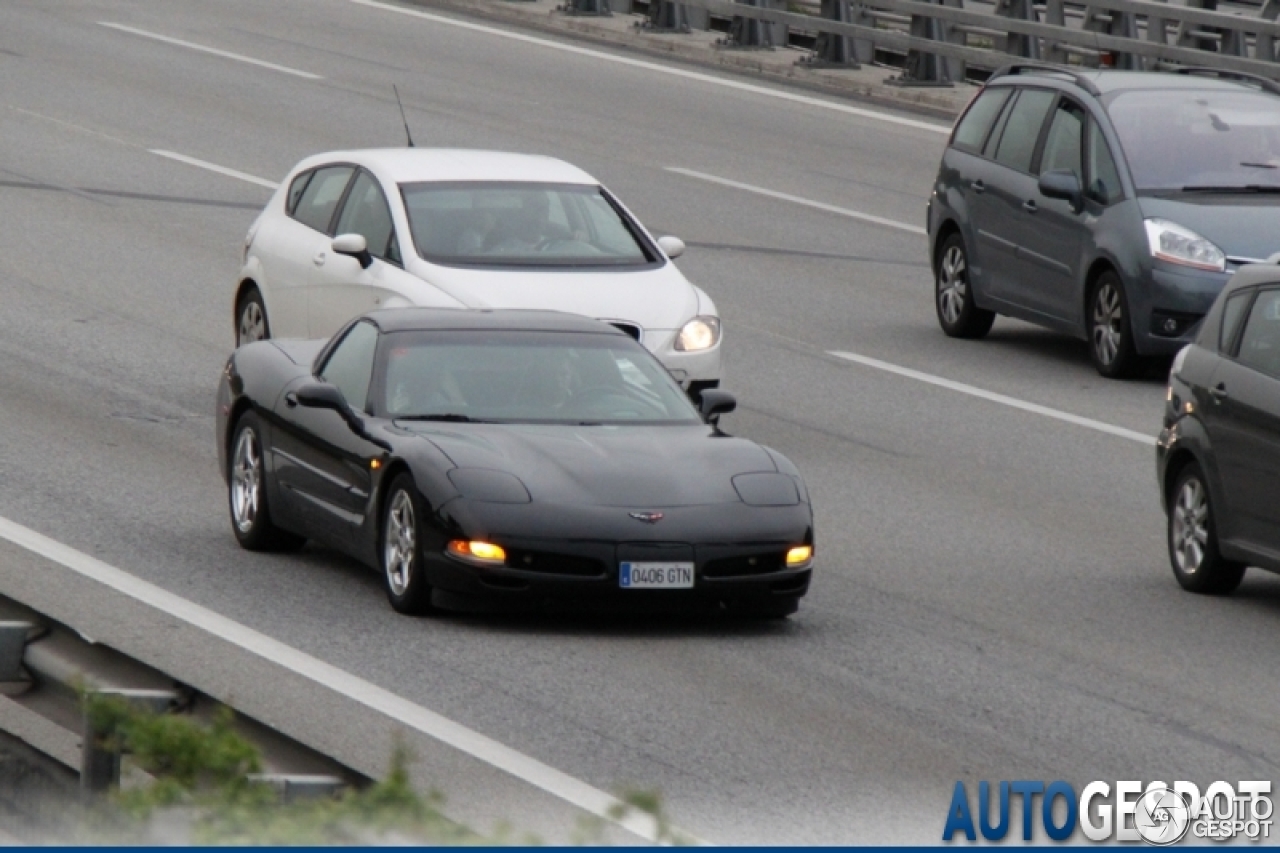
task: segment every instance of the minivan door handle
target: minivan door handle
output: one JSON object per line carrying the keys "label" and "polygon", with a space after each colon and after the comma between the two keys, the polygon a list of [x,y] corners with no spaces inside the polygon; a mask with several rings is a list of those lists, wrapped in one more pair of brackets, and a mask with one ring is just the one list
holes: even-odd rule
{"label": "minivan door handle", "polygon": [[1210,396],[1217,402],[1221,402],[1229,396],[1225,384],[1220,382],[1216,386],[1210,387],[1209,392]]}
{"label": "minivan door handle", "polygon": [[1038,211],[1038,205],[1034,199],[1029,199],[1023,203],[1022,208],[1028,212],[1033,214]]}
{"label": "minivan door handle", "polygon": [[971,187],[975,193],[984,193],[986,188],[984,183],[981,179],[977,179],[971,182]]}

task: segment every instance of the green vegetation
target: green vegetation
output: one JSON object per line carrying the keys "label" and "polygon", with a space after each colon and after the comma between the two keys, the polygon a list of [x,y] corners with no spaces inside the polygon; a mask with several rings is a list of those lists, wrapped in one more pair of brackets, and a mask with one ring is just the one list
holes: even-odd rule
{"label": "green vegetation", "polygon": [[[117,697],[86,693],[83,700],[92,730],[106,733],[102,745],[129,754],[132,765],[145,773],[145,781],[115,791],[89,811],[83,840],[93,843],[184,843],[210,845],[522,844],[539,844],[541,840],[501,827],[486,837],[443,816],[443,797],[436,792],[423,796],[413,789],[407,770],[412,758],[404,747],[395,749],[386,778],[361,789],[347,789],[335,796],[284,801],[276,787],[250,779],[263,768],[259,749],[234,730],[234,714],[223,708],[208,726],[188,716],[148,713]],[[657,793],[635,792],[623,796],[608,818],[619,821],[637,813],[649,816],[660,844],[689,843],[670,824]],[[595,818],[581,821],[574,839],[579,844],[607,844],[608,820]]]}

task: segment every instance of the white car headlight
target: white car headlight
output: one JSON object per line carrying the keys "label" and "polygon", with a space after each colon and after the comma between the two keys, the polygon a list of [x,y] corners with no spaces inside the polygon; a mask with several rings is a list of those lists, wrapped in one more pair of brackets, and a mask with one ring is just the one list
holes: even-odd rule
{"label": "white car headlight", "polygon": [[1202,270],[1221,272],[1225,270],[1226,254],[1210,241],[1193,231],[1170,221],[1158,218],[1151,218],[1144,221],[1152,256],[1163,261]]}
{"label": "white car headlight", "polygon": [[686,323],[679,332],[675,344],[675,349],[679,351],[700,351],[715,346],[720,337],[720,321],[717,317],[709,316],[698,316]]}

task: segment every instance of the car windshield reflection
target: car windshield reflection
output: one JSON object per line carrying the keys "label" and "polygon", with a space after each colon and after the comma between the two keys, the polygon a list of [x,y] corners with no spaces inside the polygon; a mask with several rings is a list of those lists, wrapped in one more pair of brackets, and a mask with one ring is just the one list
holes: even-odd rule
{"label": "car windshield reflection", "polygon": [[640,345],[620,335],[519,332],[488,332],[481,341],[471,332],[400,332],[389,334],[383,348],[383,401],[388,418],[419,421],[571,424],[576,425],[644,424],[689,424],[702,422],[683,390]]}
{"label": "car windshield reflection", "polygon": [[637,229],[597,186],[526,183],[454,182],[405,184],[401,188],[415,245],[423,259],[442,264],[504,266],[638,266],[655,262],[658,257]]}

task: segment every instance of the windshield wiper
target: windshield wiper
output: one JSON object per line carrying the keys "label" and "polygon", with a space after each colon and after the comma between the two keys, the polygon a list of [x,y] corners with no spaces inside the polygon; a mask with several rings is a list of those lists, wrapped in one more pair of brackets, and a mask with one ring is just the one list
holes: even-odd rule
{"label": "windshield wiper", "polygon": [[414,421],[443,422],[476,423],[491,423],[493,422],[475,418],[461,413],[441,413],[437,414],[424,414],[404,415],[396,416],[393,420]]}
{"label": "windshield wiper", "polygon": [[1249,185],[1228,185],[1216,186],[1212,185],[1194,186],[1183,186],[1180,191],[1190,193],[1222,193],[1226,194],[1237,193],[1280,193],[1280,185],[1247,184]]}

